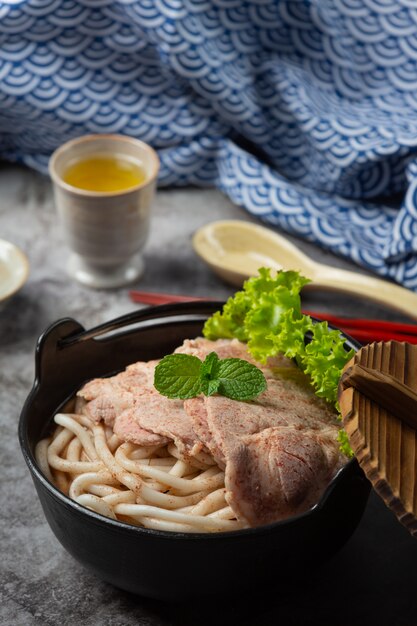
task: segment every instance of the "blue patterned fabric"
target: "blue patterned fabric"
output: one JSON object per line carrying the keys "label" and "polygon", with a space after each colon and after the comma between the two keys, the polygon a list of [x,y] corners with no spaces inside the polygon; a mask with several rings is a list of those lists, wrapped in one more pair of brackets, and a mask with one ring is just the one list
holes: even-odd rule
{"label": "blue patterned fabric", "polygon": [[[49,154],[62,142],[84,133],[117,132],[140,138],[158,149],[162,164],[159,185],[214,185],[259,218],[327,248],[417,291],[417,0],[0,0],[0,157],[20,161],[45,172]],[[369,203],[372,198],[406,192],[400,210]]]}

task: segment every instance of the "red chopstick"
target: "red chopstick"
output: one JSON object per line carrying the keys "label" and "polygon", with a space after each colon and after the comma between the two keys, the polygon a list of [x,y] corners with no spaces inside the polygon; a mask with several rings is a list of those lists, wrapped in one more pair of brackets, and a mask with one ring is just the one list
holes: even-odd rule
{"label": "red chopstick", "polygon": [[132,290],[128,292],[132,301],[139,303],[151,305],[156,305],[179,302],[205,301],[210,300],[210,298],[206,298],[193,296],[183,296],[171,294],[139,291]]}
{"label": "red chopstick", "polygon": [[417,344],[417,335],[410,335],[403,333],[397,333],[393,331],[377,331],[362,329],[349,328],[341,325],[337,325],[337,328],[358,341],[365,344],[374,342],[394,340],[400,342],[406,342],[414,344]]}
{"label": "red chopstick", "polygon": [[[409,324],[377,320],[349,318],[341,317],[329,314],[310,311],[303,311],[303,312],[319,319],[326,320],[333,325],[360,342],[365,344],[375,341],[385,341],[394,340],[417,344],[417,324]],[[210,300],[210,298],[161,293],[138,291],[131,290],[129,294],[132,301],[139,303],[151,305],[158,305],[167,303],[182,302],[189,302],[199,300]]]}
{"label": "red chopstick", "polygon": [[412,335],[417,333],[417,324],[412,324],[365,319],[351,318],[347,318],[336,316],[326,313],[313,312],[303,310],[304,313],[320,319],[324,319],[336,326],[342,324],[351,328],[368,330],[371,328],[376,330],[403,333]]}

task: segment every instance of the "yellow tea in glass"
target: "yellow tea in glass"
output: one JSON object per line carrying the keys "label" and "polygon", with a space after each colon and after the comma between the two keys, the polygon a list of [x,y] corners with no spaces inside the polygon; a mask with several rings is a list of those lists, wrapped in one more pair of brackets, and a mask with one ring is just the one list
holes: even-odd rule
{"label": "yellow tea in glass", "polygon": [[124,191],[137,186],[145,182],[147,177],[145,171],[137,161],[116,155],[91,154],[76,161],[68,166],[63,175],[63,181],[70,185],[87,191],[112,193]]}
{"label": "yellow tea in glass", "polygon": [[114,288],[131,283],[138,279],[144,268],[142,253],[148,236],[152,201],[155,191],[159,166],[158,155],[149,145],[135,138],[114,134],[96,134],[78,137],[63,144],[52,155],[49,162],[49,170],[53,183],[56,206],[70,252],[67,267],[69,275],[86,286],[97,288]]}

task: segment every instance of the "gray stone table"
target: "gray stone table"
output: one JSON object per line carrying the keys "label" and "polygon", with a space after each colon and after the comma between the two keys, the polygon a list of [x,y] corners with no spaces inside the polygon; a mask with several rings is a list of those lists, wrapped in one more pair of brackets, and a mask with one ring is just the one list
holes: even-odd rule
{"label": "gray stone table", "polygon": [[[222,603],[215,599],[202,607],[197,603],[171,605],[133,596],[111,587],[86,571],[66,553],[54,537],[45,520],[17,442],[17,422],[24,401],[32,385],[34,372],[34,349],[38,335],[52,322],[69,315],[88,328],[138,308],[129,300],[127,288],[110,291],[93,291],[76,284],[67,277],[65,267],[67,252],[55,213],[49,180],[22,167],[0,163],[0,237],[18,244],[28,255],[31,267],[28,283],[0,312],[0,550],[0,624],[10,626],[100,625],[123,626],[138,625],[142,626],[238,624],[242,626],[280,624],[284,626],[313,625],[352,626],[366,624],[413,626],[417,623],[417,544],[373,493],[360,527],[342,551],[317,573],[317,577],[297,589],[277,590],[274,597],[245,597]],[[146,272],[135,288],[225,299],[234,290],[214,276],[194,254],[191,247],[191,236],[195,229],[209,221],[225,218],[255,220],[216,190],[185,189],[159,191],[155,202],[151,233],[145,252]],[[305,308],[341,314],[400,320],[399,315],[370,303],[331,293],[315,293],[304,297]],[[359,270],[353,265],[300,240],[300,247],[317,259],[335,266]]]}

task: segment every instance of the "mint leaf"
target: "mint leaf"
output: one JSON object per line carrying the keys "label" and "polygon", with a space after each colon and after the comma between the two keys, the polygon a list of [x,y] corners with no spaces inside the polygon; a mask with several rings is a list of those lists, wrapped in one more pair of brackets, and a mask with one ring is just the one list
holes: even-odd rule
{"label": "mint leaf", "polygon": [[266,389],[267,384],[263,372],[254,365],[242,359],[232,358],[228,358],[219,361],[217,372],[217,376],[219,383],[218,392],[226,397],[237,400],[251,400],[257,396]]}
{"label": "mint leaf", "polygon": [[265,390],[267,384],[263,373],[254,365],[244,360],[235,358],[219,359],[216,353],[212,352],[206,358],[204,362],[194,356],[183,354],[175,354],[164,357],[155,369],[154,386],[161,394],[171,398],[189,399],[203,393],[207,396],[217,393],[235,400],[251,400]]}
{"label": "mint leaf", "polygon": [[219,391],[220,382],[218,378],[218,373],[220,360],[215,352],[211,352],[205,359],[201,367],[200,377],[201,381],[201,390],[204,395],[210,396]]}
{"label": "mint leaf", "polygon": [[254,398],[266,389],[266,381],[262,371],[252,364],[242,359],[235,358],[219,359],[216,353],[212,352],[206,358],[202,365],[201,372],[201,389],[204,394],[209,396],[216,392],[226,397],[237,400],[249,400]]}
{"label": "mint leaf", "polygon": [[205,380],[201,381],[201,391],[204,395],[209,396],[210,396],[219,391],[220,383],[220,381],[216,379],[212,380]]}
{"label": "mint leaf", "polygon": [[206,357],[201,367],[201,380],[207,379],[208,380],[215,378],[218,371],[218,367],[220,360],[218,356],[215,352],[210,352]]}
{"label": "mint leaf", "polygon": [[185,354],[173,354],[164,357],[156,367],[154,375],[154,386],[161,394],[173,399],[176,398],[187,399],[197,396],[201,391],[201,386],[200,373],[202,364],[201,360],[194,356]]}

